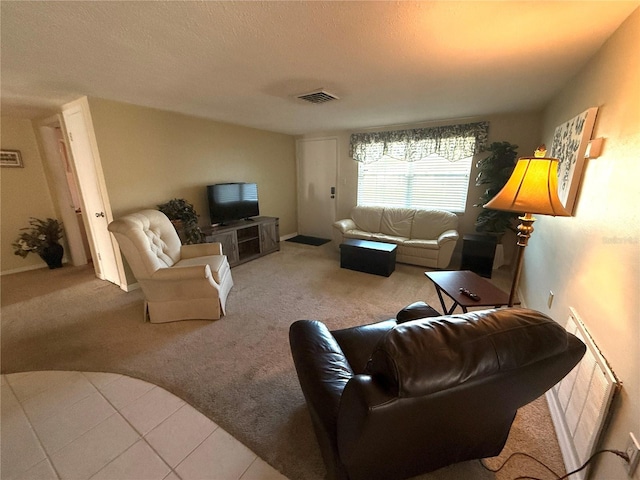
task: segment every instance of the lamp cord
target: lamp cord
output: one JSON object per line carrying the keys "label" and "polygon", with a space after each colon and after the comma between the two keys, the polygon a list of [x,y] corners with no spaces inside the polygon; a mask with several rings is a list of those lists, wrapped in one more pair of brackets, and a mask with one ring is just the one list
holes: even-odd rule
{"label": "lamp cord", "polygon": [[[544,463],[531,455],[521,452],[516,452],[510,455],[497,469],[493,469],[484,464],[483,459],[479,460],[483,468],[493,473],[497,473],[502,470],[513,457],[518,456],[523,456],[536,462],[550,472],[554,476],[554,480],[563,480],[567,479],[572,475],[581,471],[588,466],[589,463],[597,456],[603,453],[612,453],[618,456],[627,462],[629,462],[629,458],[626,453],[618,450],[608,449],[602,449],[592,454],[582,466],[562,476],[558,475],[557,473]],[[512,480],[541,480],[539,478],[525,475],[516,477]]]}

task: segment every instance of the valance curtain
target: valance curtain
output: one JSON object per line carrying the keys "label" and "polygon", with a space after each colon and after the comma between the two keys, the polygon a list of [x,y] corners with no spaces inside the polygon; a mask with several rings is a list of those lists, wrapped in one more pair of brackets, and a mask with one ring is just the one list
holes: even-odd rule
{"label": "valance curtain", "polygon": [[474,123],[407,130],[352,134],[350,141],[350,154],[354,160],[365,163],[370,163],[379,160],[384,156],[411,162],[435,155],[453,162],[470,157],[482,151],[487,143],[489,122],[477,122]]}

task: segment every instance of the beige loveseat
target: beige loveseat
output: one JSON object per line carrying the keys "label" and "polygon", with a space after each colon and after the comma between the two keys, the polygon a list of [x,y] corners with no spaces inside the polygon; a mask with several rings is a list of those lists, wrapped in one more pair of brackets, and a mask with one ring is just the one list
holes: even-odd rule
{"label": "beige loveseat", "polygon": [[427,267],[444,269],[449,265],[458,237],[458,219],[456,215],[447,211],[431,209],[421,209],[374,207],[355,206],[352,211],[350,219],[346,219],[335,222],[333,226],[334,240],[337,247],[347,238],[369,240],[397,244],[396,258],[397,262],[419,265]]}

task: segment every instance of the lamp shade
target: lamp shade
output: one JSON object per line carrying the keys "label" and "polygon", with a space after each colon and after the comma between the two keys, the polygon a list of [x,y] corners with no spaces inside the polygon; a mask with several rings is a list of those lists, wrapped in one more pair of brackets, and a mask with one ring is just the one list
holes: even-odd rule
{"label": "lamp shade", "polygon": [[557,172],[558,160],[554,158],[522,157],[518,161],[510,178],[500,192],[483,207],[491,209],[534,214],[542,214],[556,216],[568,216],[572,215],[564,207],[557,194]]}

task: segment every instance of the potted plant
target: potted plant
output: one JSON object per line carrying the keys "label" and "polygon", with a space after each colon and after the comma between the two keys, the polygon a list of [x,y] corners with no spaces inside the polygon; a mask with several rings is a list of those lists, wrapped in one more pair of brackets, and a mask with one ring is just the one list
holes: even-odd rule
{"label": "potted plant", "polygon": [[[492,199],[504,186],[510,177],[515,167],[517,160],[517,146],[506,142],[494,142],[486,148],[492,154],[477,162],[478,174],[476,178],[476,186],[485,186],[484,191],[475,207],[481,207]],[[518,217],[517,213],[488,209],[484,207],[477,217],[475,224],[476,231],[488,235],[495,236],[498,243],[503,235],[507,230],[515,231],[513,224],[514,220]]]}
{"label": "potted plant", "polygon": [[[510,177],[517,162],[517,146],[506,142],[494,142],[487,147],[490,155],[477,162],[478,174],[476,178],[476,186],[484,186],[485,189],[478,202],[474,206],[481,207],[493,198],[504,186]],[[498,268],[504,264],[504,248],[501,242],[503,236],[507,230],[515,231],[514,220],[518,217],[517,213],[482,208],[476,219],[475,226],[476,232],[495,238],[496,248],[493,263],[493,269]]]}
{"label": "potted plant", "polygon": [[64,248],[59,242],[63,234],[62,224],[57,219],[47,218],[44,220],[31,217],[29,222],[30,227],[21,228],[26,232],[21,233],[12,245],[14,248],[14,253],[24,258],[30,253],[36,253],[46,262],[50,269],[58,268],[62,267],[62,259],[64,252]]}
{"label": "potted plant", "polygon": [[198,223],[198,216],[193,205],[184,199],[179,199],[175,198],[167,202],[159,205],[156,207],[171,220],[183,243],[190,244],[202,243],[203,235]]}

